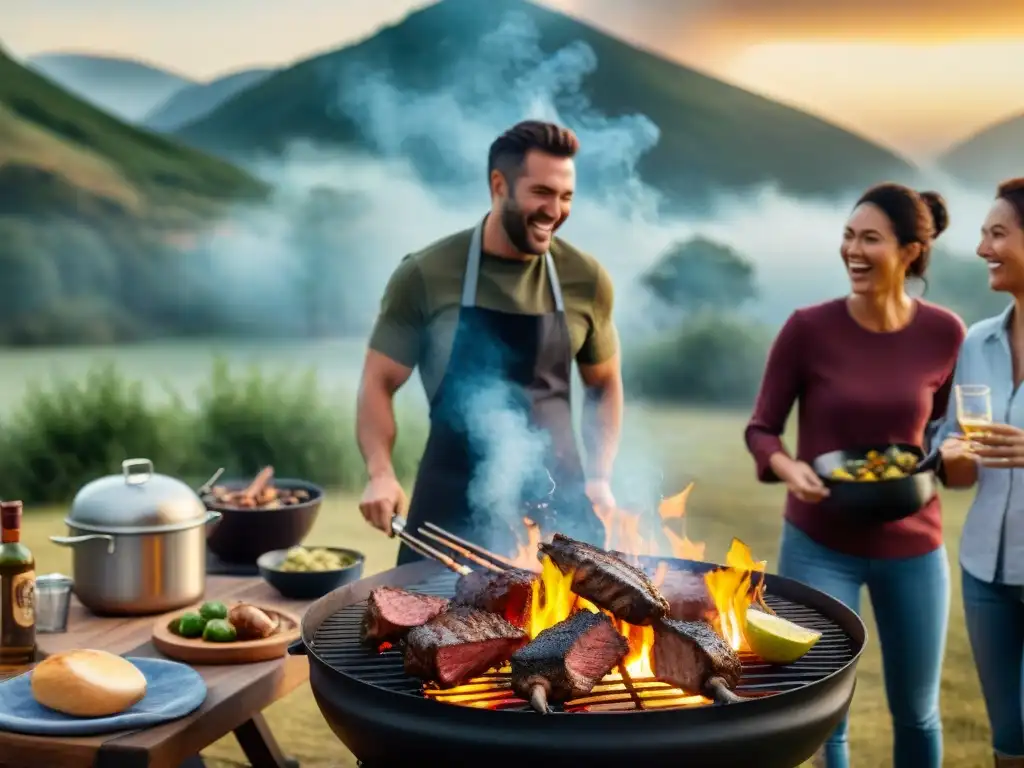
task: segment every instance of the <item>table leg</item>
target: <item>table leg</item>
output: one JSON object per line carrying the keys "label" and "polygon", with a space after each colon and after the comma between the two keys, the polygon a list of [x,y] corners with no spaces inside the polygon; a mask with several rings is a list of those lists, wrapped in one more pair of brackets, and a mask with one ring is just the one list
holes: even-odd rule
{"label": "table leg", "polygon": [[234,731],[235,735],[244,754],[253,768],[299,768],[299,762],[293,759],[286,757],[274,737],[262,714],[258,713]]}

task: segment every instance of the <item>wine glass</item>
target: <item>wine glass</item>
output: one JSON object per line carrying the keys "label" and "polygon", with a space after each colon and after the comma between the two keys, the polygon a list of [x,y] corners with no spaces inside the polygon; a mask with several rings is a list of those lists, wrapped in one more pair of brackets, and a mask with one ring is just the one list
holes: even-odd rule
{"label": "wine glass", "polygon": [[987,427],[992,424],[992,409],[990,388],[985,385],[964,384],[955,386],[955,392],[957,415],[958,422],[964,434],[968,439],[972,436],[984,433]]}

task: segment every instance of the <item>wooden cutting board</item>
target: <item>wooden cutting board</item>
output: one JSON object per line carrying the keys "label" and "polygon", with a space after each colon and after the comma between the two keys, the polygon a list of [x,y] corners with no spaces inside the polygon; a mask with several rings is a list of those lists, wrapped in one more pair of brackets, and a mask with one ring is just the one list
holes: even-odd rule
{"label": "wooden cutting board", "polygon": [[255,640],[243,640],[226,643],[209,642],[198,638],[184,638],[171,629],[185,612],[198,612],[198,605],[169,617],[163,617],[154,624],[152,639],[154,645],[161,653],[170,658],[193,665],[216,665],[253,663],[271,660],[286,655],[288,646],[301,636],[300,619],[292,614],[276,609],[255,605],[272,619],[276,619],[278,624],[276,632],[266,638]]}

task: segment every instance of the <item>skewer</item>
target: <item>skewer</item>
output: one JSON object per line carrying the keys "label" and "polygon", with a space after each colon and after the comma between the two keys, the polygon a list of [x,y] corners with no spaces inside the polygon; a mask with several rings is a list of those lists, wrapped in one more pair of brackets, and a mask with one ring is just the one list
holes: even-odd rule
{"label": "skewer", "polygon": [[422,527],[417,532],[417,534],[427,537],[440,543],[470,561],[485,568],[498,572],[504,572],[505,569],[498,566],[493,563],[486,560],[467,549],[447,540],[440,536]]}
{"label": "skewer", "polygon": [[392,520],[392,530],[397,537],[413,550],[426,557],[434,559],[460,575],[467,575],[473,571],[469,567],[460,564],[450,557],[426,543],[415,538],[405,530],[405,523],[404,519],[397,517]]}
{"label": "skewer", "polygon": [[646,710],[645,705],[626,667],[625,663],[619,665],[619,669],[623,684],[629,693],[635,704],[638,710]]}
{"label": "skewer", "polygon": [[514,568],[515,566],[511,561],[479,546],[454,535],[449,532],[430,522],[425,522],[424,527],[429,529],[436,534],[441,536],[451,542],[455,543],[479,556],[487,559],[504,569]]}

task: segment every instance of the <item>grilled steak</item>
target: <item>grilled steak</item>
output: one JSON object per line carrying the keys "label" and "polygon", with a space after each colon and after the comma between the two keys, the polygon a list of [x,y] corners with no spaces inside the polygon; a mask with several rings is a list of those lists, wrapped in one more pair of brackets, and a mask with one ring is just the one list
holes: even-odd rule
{"label": "grilled steak", "polygon": [[365,613],[361,625],[361,637],[364,642],[377,644],[387,641],[396,641],[402,639],[411,628],[422,625],[446,609],[449,603],[446,599],[385,586],[374,589],[369,596]]}
{"label": "grilled steak", "polygon": [[483,610],[498,614],[516,626],[523,626],[527,617],[532,598],[532,587],[537,578],[536,574],[523,569],[511,568],[502,572],[478,570],[462,576],[457,581],[453,603],[467,605]]}
{"label": "grilled steak", "polygon": [[511,683],[513,690],[541,713],[549,711],[548,702],[563,702],[588,694],[598,682],[626,657],[630,646],[605,614],[582,610],[575,613],[565,620],[539,633],[535,639],[514,654],[511,661]]}
{"label": "grilled steak", "polygon": [[717,615],[717,610],[703,575],[696,572],[671,569],[667,573],[659,588],[669,605],[668,617],[681,621],[700,621],[712,619]]}
{"label": "grilled steak", "polygon": [[435,682],[441,688],[451,688],[483,673],[495,665],[507,660],[529,640],[527,634],[498,615],[467,606],[454,606],[423,625],[410,630],[407,636],[404,662],[406,674]]}
{"label": "grilled steak", "polygon": [[706,695],[719,701],[736,699],[734,695],[730,698],[728,693],[738,685],[742,672],[741,662],[737,654],[713,628],[710,624],[702,621],[684,622],[666,618],[656,626],[652,663],[653,674],[658,680],[679,688],[688,693]]}
{"label": "grilled steak", "polygon": [[556,533],[551,543],[540,543],[539,548],[565,574],[572,573],[572,591],[577,595],[612,613],[615,617],[634,625],[648,625],[666,616],[669,610],[667,601],[642,571],[604,550]]}

